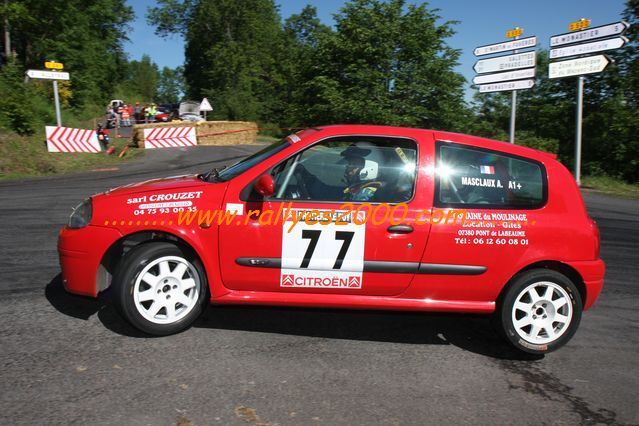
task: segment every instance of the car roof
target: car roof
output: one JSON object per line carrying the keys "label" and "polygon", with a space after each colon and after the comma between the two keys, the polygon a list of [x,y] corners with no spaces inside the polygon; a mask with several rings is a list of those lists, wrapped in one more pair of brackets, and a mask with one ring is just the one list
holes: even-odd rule
{"label": "car roof", "polygon": [[416,138],[421,135],[423,141],[423,136],[427,136],[427,140],[431,140],[464,144],[481,148],[494,150],[519,156],[532,158],[541,161],[547,161],[550,159],[556,159],[556,155],[554,154],[519,145],[497,140],[460,133],[436,130],[404,127],[373,125],[351,124],[340,124],[315,127],[311,128],[329,136],[333,136],[355,134],[377,134],[390,136],[407,137]]}

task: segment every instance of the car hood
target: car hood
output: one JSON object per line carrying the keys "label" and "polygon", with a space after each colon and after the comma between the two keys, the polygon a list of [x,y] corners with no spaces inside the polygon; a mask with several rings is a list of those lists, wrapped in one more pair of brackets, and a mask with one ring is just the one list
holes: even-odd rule
{"label": "car hood", "polygon": [[132,232],[136,230],[135,226],[146,226],[150,220],[155,227],[157,221],[160,228],[167,220],[169,229],[171,222],[178,220],[179,214],[185,211],[190,212],[209,209],[220,209],[227,186],[226,183],[203,182],[197,175],[187,175],[146,181],[119,187],[92,197],[93,203],[93,211],[92,224],[96,224],[123,227],[121,232]]}
{"label": "car hood", "polygon": [[144,192],[163,192],[169,190],[175,190],[207,185],[213,185],[203,181],[196,175],[184,175],[150,180],[118,187],[107,191],[104,195],[118,196]]}

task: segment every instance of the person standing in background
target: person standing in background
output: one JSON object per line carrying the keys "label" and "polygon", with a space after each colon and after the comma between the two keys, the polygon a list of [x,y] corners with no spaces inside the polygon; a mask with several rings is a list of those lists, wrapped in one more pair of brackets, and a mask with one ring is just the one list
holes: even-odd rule
{"label": "person standing in background", "polygon": [[147,122],[155,122],[155,116],[157,115],[157,111],[156,106],[154,103],[151,103],[149,107],[147,108],[146,112]]}
{"label": "person standing in background", "polygon": [[130,118],[129,109],[126,104],[122,109],[122,125],[125,127],[127,127],[131,126]]}
{"label": "person standing in background", "polygon": [[106,128],[112,128],[116,127],[117,117],[118,117],[112,106],[107,107],[106,122]]}
{"label": "person standing in background", "polygon": [[124,103],[122,102],[118,102],[116,109],[115,107],[116,117],[116,128],[120,128],[122,124],[123,118]]}
{"label": "person standing in background", "polygon": [[133,109],[134,113],[134,119],[136,123],[136,124],[140,124],[143,120],[144,118],[143,114],[143,110],[141,106],[139,101],[135,101],[135,108]]}

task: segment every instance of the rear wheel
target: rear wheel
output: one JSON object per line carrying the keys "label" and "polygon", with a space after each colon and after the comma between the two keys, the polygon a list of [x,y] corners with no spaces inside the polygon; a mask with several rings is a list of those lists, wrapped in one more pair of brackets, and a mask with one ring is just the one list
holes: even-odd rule
{"label": "rear wheel", "polygon": [[198,259],[186,250],[171,243],[155,242],[134,247],[127,255],[114,278],[114,288],[116,304],[120,312],[133,326],[146,333],[156,335],[168,335],[184,330],[201,314],[206,300],[207,286],[204,271]]}
{"label": "rear wheel", "polygon": [[542,354],[558,349],[569,341],[577,330],[581,318],[582,308],[582,302],[577,289],[570,279],[558,272],[544,269],[529,270],[516,276],[502,297],[497,313],[498,325],[508,341],[518,349],[527,353]]}

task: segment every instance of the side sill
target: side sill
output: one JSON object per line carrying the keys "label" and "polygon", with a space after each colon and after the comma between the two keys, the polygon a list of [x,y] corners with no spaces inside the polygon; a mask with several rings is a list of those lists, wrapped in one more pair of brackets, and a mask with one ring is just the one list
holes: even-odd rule
{"label": "side sill", "polygon": [[277,292],[232,291],[220,297],[211,299],[211,304],[220,304],[286,306],[328,308],[411,311],[472,313],[489,314],[495,311],[495,301],[461,301],[422,299],[413,299],[379,296],[371,296],[331,294]]}

